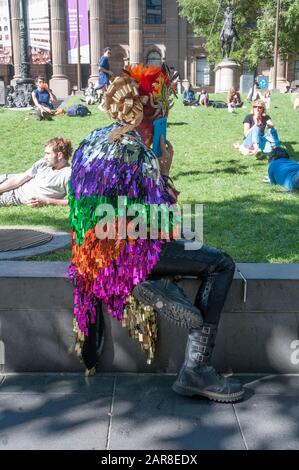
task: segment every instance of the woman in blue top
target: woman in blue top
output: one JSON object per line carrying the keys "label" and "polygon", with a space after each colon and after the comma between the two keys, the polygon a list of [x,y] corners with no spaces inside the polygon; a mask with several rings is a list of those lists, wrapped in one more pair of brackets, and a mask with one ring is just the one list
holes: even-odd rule
{"label": "woman in blue top", "polygon": [[56,100],[56,98],[48,87],[43,76],[39,76],[36,81],[37,88],[32,92],[32,99],[36,107],[36,112],[38,120],[47,119],[52,119],[52,115],[55,113],[53,104]]}

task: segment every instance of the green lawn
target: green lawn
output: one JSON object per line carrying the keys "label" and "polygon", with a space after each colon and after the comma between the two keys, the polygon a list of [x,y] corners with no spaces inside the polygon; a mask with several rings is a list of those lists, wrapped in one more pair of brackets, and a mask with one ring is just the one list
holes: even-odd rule
{"label": "green lawn", "polygon": [[[169,119],[168,137],[174,145],[175,157],[172,172],[177,187],[181,192],[180,202],[185,203],[195,202],[204,204],[204,242],[213,246],[220,247],[229,252],[238,262],[299,262],[299,194],[286,193],[281,187],[270,187],[262,182],[263,176],[267,174],[267,162],[241,156],[232,146],[233,142],[242,139],[242,119],[250,109],[249,105],[233,114],[228,113],[226,109],[185,108],[179,100],[175,104]],[[27,169],[32,163],[43,155],[44,141],[58,135],[66,136],[71,139],[75,148],[84,136],[96,127],[100,127],[109,123],[109,119],[95,107],[90,107],[93,116],[82,118],[56,117],[53,122],[40,122],[27,112],[0,110],[0,173],[17,172]],[[35,209],[24,207],[1,208],[0,225],[45,225],[68,231],[68,209],[54,207]],[[281,139],[288,149],[292,157],[299,160],[299,114],[291,108],[291,95],[273,95],[270,114],[278,130]],[[69,250],[46,257],[50,259],[69,259]]]}

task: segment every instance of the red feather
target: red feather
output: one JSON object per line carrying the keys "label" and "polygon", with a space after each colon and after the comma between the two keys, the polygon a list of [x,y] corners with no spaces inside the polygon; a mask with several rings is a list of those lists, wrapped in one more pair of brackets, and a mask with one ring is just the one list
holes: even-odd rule
{"label": "red feather", "polygon": [[161,66],[154,65],[150,64],[145,67],[142,63],[137,65],[131,65],[127,68],[125,72],[131,76],[138,84],[139,92],[141,96],[146,95],[147,96],[154,91],[153,89],[153,85],[157,80],[160,75],[162,75],[164,79],[167,86],[170,84],[170,80],[168,76],[161,70]]}

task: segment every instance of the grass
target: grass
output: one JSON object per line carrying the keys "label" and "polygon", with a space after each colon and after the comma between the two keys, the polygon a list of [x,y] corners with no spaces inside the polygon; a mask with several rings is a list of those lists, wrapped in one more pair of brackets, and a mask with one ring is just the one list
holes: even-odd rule
{"label": "grass", "polygon": [[[299,194],[287,193],[282,187],[270,187],[262,182],[263,176],[267,174],[267,162],[250,157],[243,157],[232,147],[232,143],[242,138],[242,119],[250,110],[249,105],[233,114],[228,113],[226,109],[185,108],[179,99],[169,117],[168,138],[174,144],[175,154],[172,172],[177,188],[181,192],[180,203],[204,203],[204,243],[221,248],[229,252],[238,262],[299,262],[299,241],[298,237],[299,221]],[[70,118],[66,116],[57,116],[53,122],[39,122],[27,112],[0,110],[0,174],[25,170],[36,160],[42,156],[45,141],[54,136],[62,135],[71,139],[75,148],[92,129],[106,125],[111,121],[95,107],[90,107],[93,115],[83,118]],[[52,207],[37,209],[25,207],[1,208],[0,225],[43,225],[68,231],[68,209]],[[299,114],[292,109],[291,95],[272,95],[270,115],[279,132],[279,136],[289,151],[292,158],[299,160],[299,141],[298,136]],[[62,252],[36,258],[55,260],[60,259],[68,260],[70,255],[69,249]]]}

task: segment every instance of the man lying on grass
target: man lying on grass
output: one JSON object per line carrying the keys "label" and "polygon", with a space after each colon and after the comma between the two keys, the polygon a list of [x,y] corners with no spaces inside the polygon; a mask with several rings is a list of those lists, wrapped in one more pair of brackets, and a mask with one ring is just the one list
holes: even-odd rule
{"label": "man lying on grass", "polygon": [[69,160],[72,154],[72,146],[70,141],[64,138],[60,138],[56,137],[48,141],[45,146],[44,157],[38,161],[29,169],[23,173],[12,175],[0,175],[0,206],[20,205],[25,204],[32,207],[40,207],[50,205],[63,206],[67,206],[68,202],[65,196],[67,195],[68,183],[71,173],[71,169],[69,165]]}

